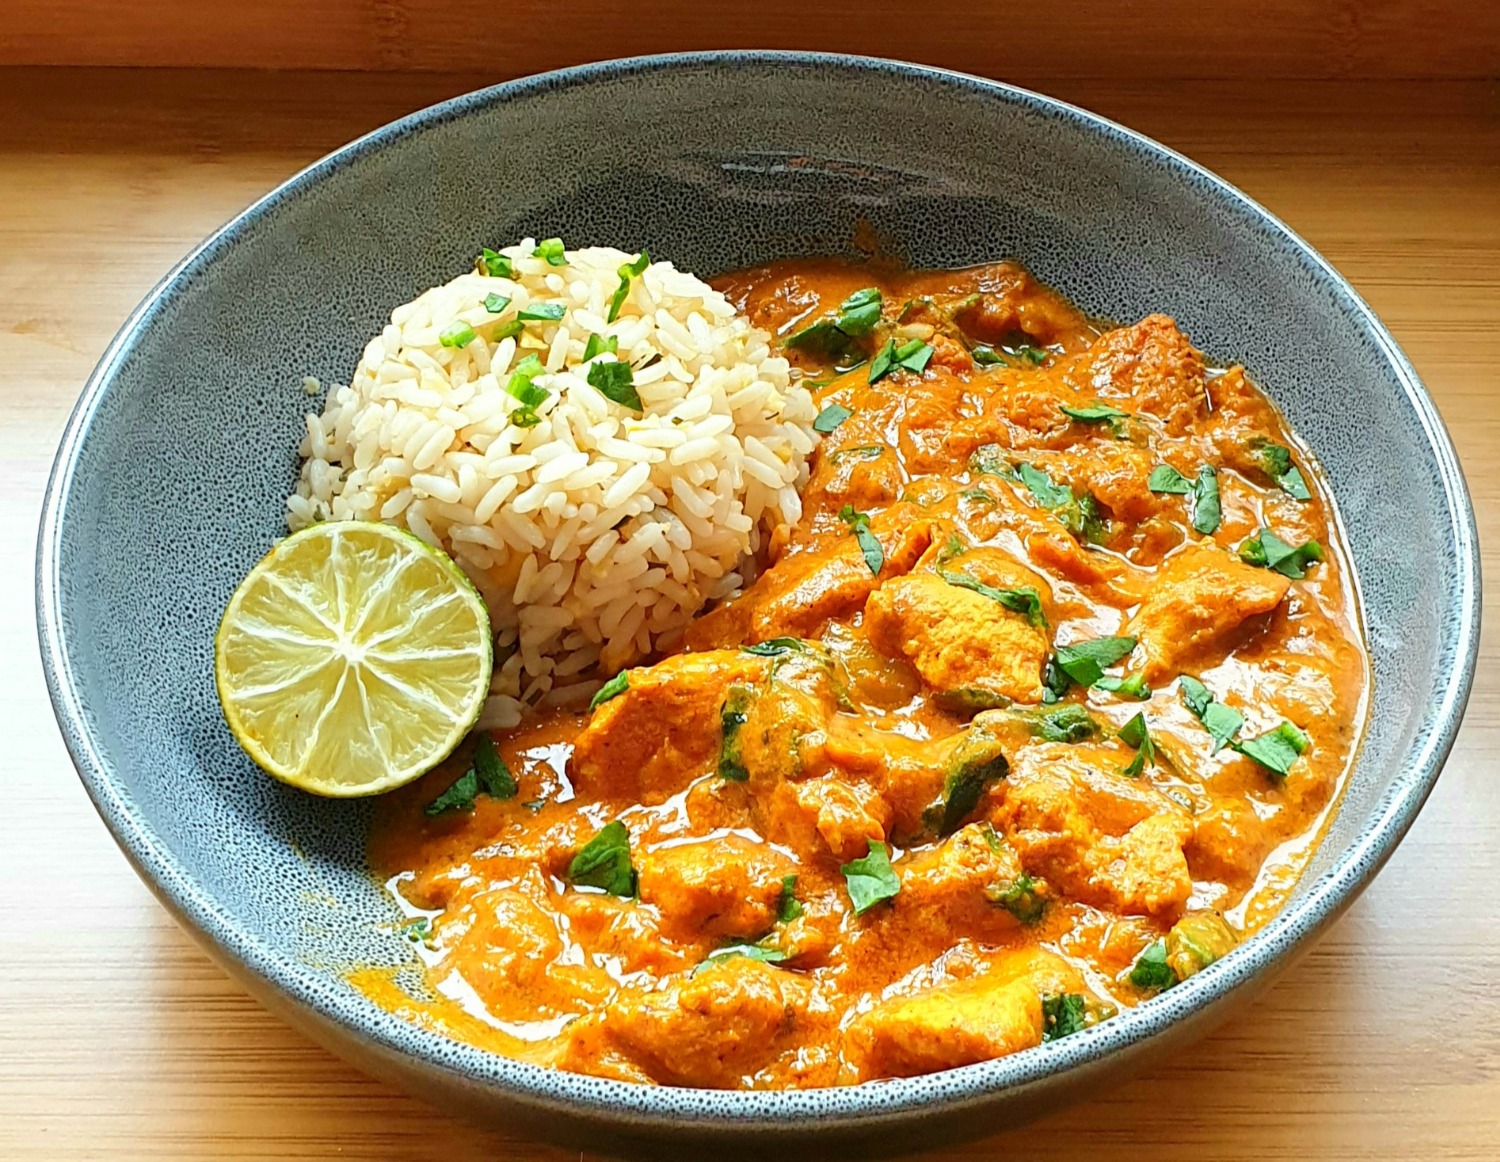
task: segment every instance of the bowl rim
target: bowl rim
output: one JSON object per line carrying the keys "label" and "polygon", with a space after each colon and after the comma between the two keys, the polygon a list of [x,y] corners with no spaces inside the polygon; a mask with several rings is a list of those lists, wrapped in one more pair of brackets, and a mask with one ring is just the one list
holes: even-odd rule
{"label": "bowl rim", "polygon": [[[1284,223],[1230,184],[1167,146],[1078,106],[1001,82],[929,66],[867,56],[797,51],[720,50],[641,56],[586,64],[499,83],[424,108],[369,132],[302,169],[199,243],[166,274],[128,316],[92,371],[64,429],[46,489],[38,531],[35,591],[37,625],[45,678],[61,733],[89,796],[127,858],[172,914],[254,991],[275,993],[335,1031],[324,1042],[359,1042],[422,1071],[537,1110],[652,1131],[677,1127],[800,1133],[877,1126],[917,1114],[929,1117],[973,1106],[1155,1040],[1180,1021],[1208,1011],[1240,988],[1285,966],[1366,887],[1410,827],[1451,750],[1470,692],[1479,644],[1481,577],[1473,509],[1460,464],[1442,419],[1404,352],[1351,285]],[[727,1091],[647,1086],[595,1078],[519,1062],[419,1029],[349,991],[330,991],[317,972],[264,946],[212,897],[129,804],[104,744],[92,728],[72,665],[58,569],[77,457],[113,379],[161,311],[250,227],[352,162],[418,132],[517,98],[582,87],[621,76],[771,66],[883,75],[899,82],[932,85],[1058,117],[1198,186],[1303,267],[1377,347],[1397,376],[1435,460],[1455,550],[1456,588],[1445,648],[1453,661],[1429,715],[1375,812],[1336,863],[1236,952],[1170,991],[1064,1041],[955,1070],[874,1084],[809,1090]]]}

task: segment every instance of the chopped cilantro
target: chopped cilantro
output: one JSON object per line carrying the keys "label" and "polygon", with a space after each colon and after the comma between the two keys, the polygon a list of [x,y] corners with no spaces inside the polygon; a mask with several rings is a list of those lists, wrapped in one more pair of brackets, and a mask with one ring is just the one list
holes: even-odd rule
{"label": "chopped cilantro", "polygon": [[1284,446],[1266,442],[1257,447],[1257,454],[1263,469],[1283,491],[1299,500],[1306,501],[1311,499],[1310,491],[1300,471],[1293,463],[1290,450]]}
{"label": "chopped cilantro", "polygon": [[997,739],[974,726],[957,743],[946,774],[938,826],[939,835],[950,835],[976,807],[985,788],[989,783],[1004,778],[1010,767]]}
{"label": "chopped cilantro", "polygon": [[1034,732],[1045,741],[1074,743],[1084,741],[1098,732],[1098,723],[1083,706],[1076,703],[1067,703],[1041,714],[1035,721]]}
{"label": "chopped cilantro", "polygon": [[590,701],[590,710],[595,709],[602,704],[625,692],[629,687],[629,670],[623,670],[603,684]]}
{"label": "chopped cilantro", "polygon": [[1157,991],[1169,988],[1177,983],[1177,978],[1167,961],[1166,944],[1164,940],[1156,940],[1147,946],[1136,959],[1128,978],[1131,984],[1142,989]]}
{"label": "chopped cilantro", "polygon": [[766,963],[775,964],[785,961],[789,954],[781,949],[748,943],[737,943],[717,950],[704,960],[704,965],[716,963],[735,957],[741,957]]}
{"label": "chopped cilantro", "polygon": [[848,525],[854,533],[865,562],[872,574],[878,575],[884,562],[884,553],[879,541],[869,529],[869,515],[853,509],[852,505],[845,504],[838,514],[838,519]]}
{"label": "chopped cilantro", "polygon": [[452,811],[471,811],[480,787],[478,775],[472,766],[427,806],[424,812],[429,816],[436,816]]}
{"label": "chopped cilantro", "polygon": [[1086,1027],[1086,1013],[1084,997],[1079,994],[1061,994],[1044,997],[1042,1001],[1043,1021],[1042,1039],[1044,1043],[1054,1041],[1081,1031]]}
{"label": "chopped cilantro", "polygon": [[740,647],[741,652],[757,656],[772,657],[783,655],[790,652],[806,650],[806,645],[801,639],[790,637],[778,637],[760,643]]}
{"label": "chopped cilantro", "polygon": [[1186,495],[1193,491],[1193,483],[1176,469],[1170,465],[1162,464],[1153,469],[1148,479],[1148,488],[1151,492],[1161,494],[1175,494]]}
{"label": "chopped cilantro", "polygon": [[603,827],[572,859],[567,872],[568,878],[575,885],[598,887],[612,895],[629,898],[636,895],[638,875],[632,865],[629,832],[623,821],[616,820]]}
{"label": "chopped cilantro", "polygon": [[1095,404],[1081,407],[1060,404],[1061,411],[1075,421],[1087,423],[1113,422],[1128,417],[1128,413],[1108,405],[1096,402]]}
{"label": "chopped cilantro", "polygon": [[851,410],[839,404],[831,404],[821,410],[813,422],[813,429],[822,434],[830,434],[854,413]]}
{"label": "chopped cilantro", "polygon": [[1184,674],[1179,676],[1179,682],[1185,702],[1213,737],[1216,751],[1229,743],[1243,726],[1243,716],[1237,711],[1216,700],[1204,684],[1192,676]]}
{"label": "chopped cilantro", "polygon": [[781,892],[778,900],[777,911],[778,921],[782,923],[788,923],[797,919],[804,914],[804,908],[794,894],[798,879],[797,874],[791,874],[783,877],[781,881]]}
{"label": "chopped cilantro", "polygon": [[841,866],[841,871],[845,878],[847,890],[856,915],[861,915],[883,901],[894,898],[900,890],[900,879],[890,863],[888,849],[883,842],[867,840],[869,854]]}
{"label": "chopped cilantro", "polygon": [[997,602],[1006,608],[1024,615],[1029,624],[1043,629],[1048,625],[1039,592],[1033,586],[1002,589],[989,586],[964,573],[939,568],[938,574],[942,580],[951,585],[967,589]]}
{"label": "chopped cilantro", "polygon": [[480,785],[485,793],[497,799],[508,799],[517,795],[518,787],[508,767],[498,753],[489,732],[481,730],[476,733],[472,763]]}
{"label": "chopped cilantro", "polygon": [[1239,549],[1239,557],[1248,564],[1271,569],[1293,580],[1302,579],[1310,565],[1324,560],[1324,550],[1318,541],[1310,540],[1295,548],[1278,537],[1267,528],[1262,528],[1255,537],[1246,541]]}
{"label": "chopped cilantro", "polygon": [[590,365],[587,374],[587,382],[608,399],[622,406],[638,412],[643,412],[642,402],[634,385],[631,366],[627,363],[616,362],[595,362]]}
{"label": "chopped cilantro", "polygon": [[1118,677],[1106,674],[1093,683],[1095,687],[1116,694],[1122,698],[1140,701],[1148,699],[1152,692],[1142,672],[1122,677]]}
{"label": "chopped cilantro", "polygon": [[1249,757],[1277,778],[1285,778],[1296,760],[1311,745],[1307,734],[1288,721],[1284,721],[1273,730],[1257,737],[1238,743],[1235,749]]}
{"label": "chopped cilantro", "polygon": [[745,782],[750,775],[740,758],[739,731],[748,719],[748,712],[755,693],[750,687],[738,684],[729,686],[720,711],[721,741],[717,770],[718,777],[731,781]]}
{"label": "chopped cilantro", "polygon": [[1210,535],[1217,530],[1221,522],[1221,505],[1217,473],[1211,465],[1203,465],[1199,470],[1194,487],[1191,524],[1193,528],[1201,534]]}
{"label": "chopped cilantro", "polygon": [[788,338],[784,345],[790,348],[816,351],[832,357],[846,355],[852,341],[868,337],[881,317],[883,306],[882,296],[878,288],[870,287],[855,292],[841,303],[837,314],[832,318],[824,318]]}
{"label": "chopped cilantro", "polygon": [[1105,637],[1058,647],[1055,653],[1056,665],[1074,682],[1083,687],[1092,686],[1104,676],[1104,670],[1127,656],[1136,647],[1137,639],[1133,637]]}
{"label": "chopped cilantro", "polygon": [[976,365],[983,366],[992,366],[1004,363],[1003,356],[991,346],[986,344],[977,344],[970,350],[970,355]]}
{"label": "chopped cilantro", "polygon": [[1128,745],[1137,748],[1137,752],[1133,759],[1121,772],[1126,776],[1132,778],[1139,777],[1147,765],[1155,765],[1156,753],[1155,746],[1150,736],[1143,713],[1136,713],[1118,732],[1118,737]]}
{"label": "chopped cilantro", "polygon": [[1036,882],[1030,875],[1023,872],[1004,889],[992,898],[1023,924],[1032,924],[1039,920],[1045,911],[1046,899],[1037,891]]}

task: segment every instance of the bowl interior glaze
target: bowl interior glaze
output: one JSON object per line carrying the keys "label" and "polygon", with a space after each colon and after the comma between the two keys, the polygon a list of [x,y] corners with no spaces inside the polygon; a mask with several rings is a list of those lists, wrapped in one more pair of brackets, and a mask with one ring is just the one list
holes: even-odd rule
{"label": "bowl interior glaze", "polygon": [[[895,1149],[1018,1120],[1126,1068],[1143,1052],[1200,1029],[1263,982],[1354,897],[1399,841],[1435,779],[1464,709],[1477,644],[1479,581],[1472,513],[1451,445],[1410,364],[1350,287],[1280,223],[1216,178],[1140,136],[1060,103],[988,82],[890,62],[791,54],[708,54],[610,63],[502,85],[424,111],[364,138],[299,175],[203,244],[134,313],[94,374],[63,439],[39,534],[38,614],[44,658],[60,723],[82,776],[109,828],[165,903],[253,992],[337,1051],[438,1101],[566,1138],[624,1145],[666,1138],[823,1149],[862,1138]],[[920,266],[956,266],[1015,256],[1093,313],[1125,320],[1166,311],[1213,357],[1244,362],[1320,457],[1344,518],[1360,580],[1374,671],[1372,724],[1341,809],[1289,908],[1252,942],[1180,988],[1088,1033],[1008,1059],[930,1077],[841,1091],[747,1094],[637,1088],[522,1066],[422,1032],[372,1008],[342,980],[349,965],[403,963],[407,947],[383,926],[394,914],[362,860],[368,804],[315,800],[264,777],[231,740],[218,710],[210,671],[213,627],[237,581],[284,530],[282,501],[295,481],[306,375],[340,383],[393,306],[467,268],[481,245],[531,234],[640,249],[705,275],[781,256],[848,253],[864,220],[894,256]]]}

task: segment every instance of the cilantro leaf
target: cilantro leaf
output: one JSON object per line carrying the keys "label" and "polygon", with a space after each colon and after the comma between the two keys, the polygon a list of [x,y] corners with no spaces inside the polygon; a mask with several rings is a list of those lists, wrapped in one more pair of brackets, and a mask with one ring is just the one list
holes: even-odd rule
{"label": "cilantro leaf", "polygon": [[1042,1001],[1043,1021],[1042,1039],[1044,1043],[1054,1041],[1081,1031],[1085,1028],[1085,1003],[1082,994],[1062,994],[1044,997]]}
{"label": "cilantro leaf", "polygon": [[1148,699],[1152,692],[1145,680],[1143,671],[1123,677],[1117,677],[1106,674],[1093,683],[1095,687],[1115,694],[1122,698],[1140,701]]}
{"label": "cilantro leaf", "polygon": [[602,704],[625,692],[629,687],[629,670],[623,670],[603,684],[590,701],[590,710],[595,709]]}
{"label": "cilantro leaf", "polygon": [[1148,488],[1151,492],[1161,494],[1177,494],[1186,495],[1193,491],[1193,483],[1172,466],[1164,464],[1153,469],[1148,479]]}
{"label": "cilantro leaf", "polygon": [[597,362],[590,364],[587,374],[587,382],[609,400],[622,406],[638,412],[643,412],[643,404],[633,383],[633,373],[630,364],[616,361],[612,362]]}
{"label": "cilantro leaf", "polygon": [[1237,711],[1216,700],[1206,686],[1194,677],[1185,674],[1178,677],[1185,702],[1215,740],[1215,752],[1228,744],[1243,726],[1243,716]]}
{"label": "cilantro leaf", "polygon": [[479,784],[487,795],[499,799],[508,799],[517,795],[518,787],[508,767],[498,753],[489,732],[481,730],[476,735],[472,762]]}
{"label": "cilantro leaf", "polygon": [[781,881],[781,889],[777,909],[778,922],[787,923],[795,920],[804,914],[803,905],[797,900],[795,893],[798,877],[795,873],[783,877]]}
{"label": "cilantro leaf", "polygon": [[1137,645],[1137,638],[1120,636],[1100,638],[1058,647],[1055,653],[1056,664],[1074,682],[1083,687],[1092,686],[1103,677],[1105,668],[1116,663],[1131,653]]}
{"label": "cilantro leaf", "polygon": [[1166,944],[1164,940],[1156,940],[1147,946],[1138,957],[1131,970],[1128,978],[1131,984],[1141,989],[1162,990],[1169,988],[1177,983],[1177,976],[1167,962]]}
{"label": "cilantro leaf", "polygon": [[1274,729],[1258,737],[1237,743],[1235,749],[1249,757],[1277,778],[1285,778],[1298,757],[1305,752],[1310,744],[1307,734],[1288,721],[1284,721]]}
{"label": "cilantro leaf", "polygon": [[785,347],[819,352],[832,358],[846,355],[854,341],[868,337],[880,319],[883,308],[882,294],[877,287],[869,287],[855,292],[841,303],[837,314],[831,318],[824,318],[787,338]]}
{"label": "cilantro leaf", "polygon": [[1256,448],[1257,456],[1263,469],[1278,485],[1283,491],[1299,500],[1306,501],[1311,500],[1311,494],[1301,473],[1292,460],[1290,448],[1264,441]]}
{"label": "cilantro leaf", "polygon": [[728,687],[720,712],[721,742],[716,774],[721,778],[730,781],[745,782],[749,777],[749,772],[741,760],[738,735],[740,729],[748,720],[748,714],[754,695],[750,687],[738,683]]}
{"label": "cilantro leaf", "polygon": [[838,404],[831,404],[821,410],[813,422],[813,429],[822,434],[830,434],[853,414],[852,410]]}
{"label": "cilantro leaf", "polygon": [[992,782],[1004,778],[1008,773],[1009,765],[997,739],[977,728],[971,727],[956,746],[946,774],[938,826],[939,835],[950,835],[976,807],[985,788]]}
{"label": "cilantro leaf", "polygon": [[867,840],[869,854],[841,866],[841,871],[845,878],[847,890],[856,915],[861,915],[883,901],[894,898],[900,890],[900,880],[889,860],[888,849],[883,842]]}
{"label": "cilantro leaf", "polygon": [[1293,580],[1304,579],[1308,567],[1325,559],[1324,550],[1318,541],[1310,540],[1295,548],[1278,537],[1267,528],[1262,528],[1255,537],[1246,541],[1239,549],[1239,557],[1248,564],[1271,569]]}
{"label": "cilantro leaf", "polygon": [[577,852],[568,867],[568,879],[576,885],[597,887],[612,895],[629,898],[636,895],[638,876],[631,862],[630,839],[628,829],[623,821],[617,820],[605,826],[581,849]]}
{"label": "cilantro leaf", "polygon": [[788,959],[789,954],[781,949],[748,943],[739,943],[720,948],[708,956],[702,964],[706,965],[716,963],[736,956],[771,964],[780,963]]}
{"label": "cilantro leaf", "polygon": [[1029,624],[1043,629],[1048,625],[1039,592],[1033,587],[1024,587],[1001,589],[989,586],[964,573],[940,568],[937,572],[940,578],[948,584],[967,589],[997,602],[1006,608],[1024,615]]}
{"label": "cilantro leaf", "polygon": [[1134,759],[1121,771],[1126,777],[1135,778],[1141,774],[1147,765],[1155,765],[1156,755],[1155,745],[1149,734],[1144,713],[1136,713],[1118,732],[1117,736],[1128,745],[1138,748]]}
{"label": "cilantro leaf", "polygon": [[1087,423],[1096,423],[1127,418],[1130,414],[1105,404],[1097,402],[1091,405],[1079,407],[1068,405],[1060,405],[1060,411],[1076,421]]}
{"label": "cilantro leaf", "polygon": [[1037,892],[1035,879],[1023,872],[1004,889],[991,898],[1023,924],[1033,924],[1045,913],[1046,899]]}
{"label": "cilantro leaf", "polygon": [[1036,720],[1033,728],[1036,735],[1046,741],[1074,743],[1083,741],[1098,733],[1098,723],[1083,706],[1076,703],[1066,703],[1042,714]]}
{"label": "cilantro leaf", "polygon": [[471,767],[427,806],[424,812],[429,816],[436,816],[452,811],[470,812],[480,789],[479,779],[475,770]]}
{"label": "cilantro leaf", "polygon": [[1221,522],[1221,505],[1217,473],[1211,465],[1203,465],[1199,470],[1194,487],[1191,524],[1200,534],[1209,535],[1217,530]]}
{"label": "cilantro leaf", "polygon": [[783,655],[790,652],[806,650],[806,645],[801,639],[790,637],[779,637],[755,644],[740,647],[740,652],[757,656],[772,657]]}
{"label": "cilantro leaf", "polygon": [[878,540],[869,529],[869,517],[867,513],[858,512],[849,504],[845,504],[838,514],[838,519],[848,525],[854,533],[866,564],[872,574],[878,575],[884,562],[883,548]]}

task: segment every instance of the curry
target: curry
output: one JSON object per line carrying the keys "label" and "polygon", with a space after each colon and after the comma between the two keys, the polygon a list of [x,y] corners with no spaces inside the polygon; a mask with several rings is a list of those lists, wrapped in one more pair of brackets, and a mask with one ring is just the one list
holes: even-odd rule
{"label": "curry", "polygon": [[567,1070],[639,1083],[730,1088],[814,1087],[920,1074],[995,1058],[1069,1035],[1161,992],[1227,953],[1282,906],[1317,842],[1358,746],[1368,685],[1353,586],[1331,507],[1312,459],[1240,367],[1210,367],[1169,317],[1102,326],[1012,264],[929,274],[796,260],[725,277],[719,284],[816,387],[821,434],[799,520],[765,546],[754,583],[692,622],[675,651],[605,682],[588,709],[547,708],[384,802],[371,857],[408,909],[428,988],[407,990],[390,971],[356,973],[358,987],[407,1019],[499,1053]]}

